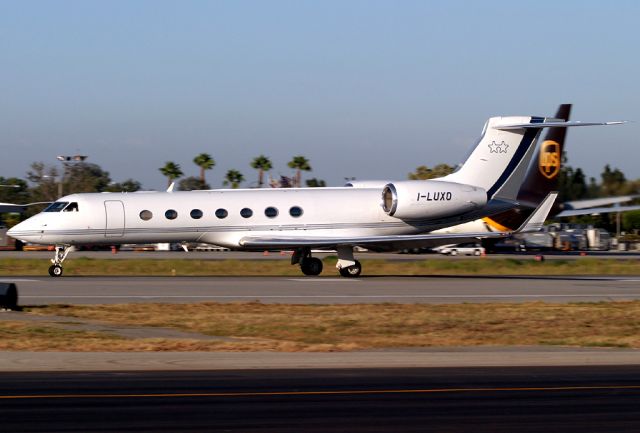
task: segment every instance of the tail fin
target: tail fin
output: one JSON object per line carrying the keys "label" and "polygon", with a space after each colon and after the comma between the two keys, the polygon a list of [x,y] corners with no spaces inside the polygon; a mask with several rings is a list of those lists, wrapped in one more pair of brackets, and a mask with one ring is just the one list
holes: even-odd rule
{"label": "tail fin", "polygon": [[[533,160],[529,166],[523,183],[517,195],[517,201],[525,205],[519,208],[509,210],[483,219],[485,223],[495,230],[500,231],[508,231],[520,226],[533,211],[537,204],[541,202],[550,191],[556,191],[558,187],[558,177],[561,169],[563,150],[566,137],[567,127],[551,127],[548,131],[534,156]],[[555,117],[566,121],[570,120],[572,104],[563,104],[558,107]],[[555,203],[554,214],[559,208],[560,203]]]}
{"label": "tail fin", "polygon": [[[548,193],[552,191],[556,191],[558,186],[558,178],[561,168],[563,150],[567,129],[566,127],[549,128],[549,129],[527,171],[525,179],[520,189],[517,197],[518,201],[529,206],[534,207],[543,200]],[[570,104],[562,104],[559,107],[555,117],[569,122],[572,105]]]}
{"label": "tail fin", "polygon": [[480,187],[486,190],[489,199],[496,197],[515,201],[528,166],[532,158],[536,140],[541,131],[540,127],[525,128],[521,125],[544,124],[545,118],[540,117],[493,117],[486,123],[481,137],[468,158],[458,170],[439,180],[468,184]]}
{"label": "tail fin", "polygon": [[[622,124],[626,122],[573,122],[569,121],[572,104],[561,104],[556,114],[557,119],[550,119],[545,121],[549,131],[541,144],[534,160],[528,168],[526,176],[517,196],[517,201],[523,205],[518,208],[484,218],[483,221],[494,230],[503,231],[511,230],[523,223],[537,205],[552,191],[557,190],[559,173],[561,168],[562,153],[565,139],[567,127],[579,126],[610,125]],[[537,128],[541,125],[520,124],[507,126],[507,128]],[[556,207],[552,213],[557,213],[559,204],[555,203]]]}

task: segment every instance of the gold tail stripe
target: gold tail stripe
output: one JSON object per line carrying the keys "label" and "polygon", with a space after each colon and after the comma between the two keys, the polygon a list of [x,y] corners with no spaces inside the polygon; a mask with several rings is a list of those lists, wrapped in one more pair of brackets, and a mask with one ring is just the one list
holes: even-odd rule
{"label": "gold tail stripe", "polygon": [[482,220],[489,226],[497,231],[504,232],[509,232],[513,231],[513,230],[503,225],[488,217],[484,217]]}

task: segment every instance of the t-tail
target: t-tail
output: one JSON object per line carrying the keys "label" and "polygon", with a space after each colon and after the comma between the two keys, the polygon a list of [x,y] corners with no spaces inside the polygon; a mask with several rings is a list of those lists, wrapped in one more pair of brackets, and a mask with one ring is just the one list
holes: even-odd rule
{"label": "t-tail", "polygon": [[[493,117],[486,123],[480,139],[463,165],[455,172],[438,180],[468,184],[483,188],[487,193],[487,200],[519,202],[533,209],[552,191],[557,189],[562,152],[567,127],[622,124],[626,122],[591,122],[569,121],[571,104],[563,104],[559,108],[555,118],[532,117]],[[501,217],[493,216],[485,221],[495,229],[501,231],[509,231],[521,225],[532,212],[520,210],[513,212],[504,212]],[[537,154],[535,145],[543,128],[550,129]],[[535,162],[530,164],[535,157]]]}
{"label": "t-tail", "polygon": [[494,117],[489,119],[485,125],[481,136],[468,158],[455,172],[438,180],[471,185],[482,188],[486,191],[488,200],[505,200],[515,202],[529,165],[533,156],[537,139],[547,119],[540,117]]}
{"label": "t-tail", "polygon": [[[548,129],[547,133],[535,152],[533,160],[529,166],[524,180],[517,196],[517,201],[522,205],[518,208],[509,210],[483,219],[486,224],[496,231],[510,231],[520,226],[531,214],[537,205],[552,191],[558,191],[558,179],[561,168],[564,146],[568,127],[553,127]],[[566,121],[570,120],[572,104],[563,104],[558,107],[555,117]],[[560,204],[556,202],[552,214],[556,214]]]}

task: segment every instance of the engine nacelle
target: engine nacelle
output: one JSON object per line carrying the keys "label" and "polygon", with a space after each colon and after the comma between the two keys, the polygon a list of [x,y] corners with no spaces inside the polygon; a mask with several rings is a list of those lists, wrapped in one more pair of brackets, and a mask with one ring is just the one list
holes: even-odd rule
{"label": "engine nacelle", "polygon": [[354,180],[350,181],[344,185],[345,187],[364,188],[382,188],[391,182],[391,180]]}
{"label": "engine nacelle", "polygon": [[402,219],[435,219],[448,216],[458,215],[478,209],[484,206],[487,201],[487,195],[484,189],[468,185],[450,182],[427,180],[419,180],[415,181],[405,181],[386,184],[382,192],[382,208],[388,215]]}

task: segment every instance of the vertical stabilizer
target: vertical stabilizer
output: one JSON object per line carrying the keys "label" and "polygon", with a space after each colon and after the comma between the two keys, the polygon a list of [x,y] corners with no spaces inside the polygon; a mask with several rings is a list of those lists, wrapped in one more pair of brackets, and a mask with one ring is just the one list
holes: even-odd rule
{"label": "vertical stabilizer", "polygon": [[495,117],[489,119],[485,126],[481,137],[468,158],[458,170],[450,175],[439,179],[440,180],[472,185],[485,189],[489,199],[496,197],[511,200],[515,200],[532,157],[536,141],[541,129],[537,128],[516,128],[502,129],[503,125],[542,124],[546,120],[542,117]]}
{"label": "vertical stabilizer", "polygon": [[[567,131],[567,127],[557,127],[555,128],[549,128],[544,138],[540,144],[532,162],[528,169],[527,174],[518,194],[518,201],[529,206],[534,207],[544,199],[549,192],[558,190],[558,178],[560,173],[562,160],[563,150]],[[555,116],[555,117],[566,121],[570,120],[572,104],[561,104]]]}
{"label": "vertical stabilizer", "polygon": [[[500,213],[483,219],[492,229],[499,231],[508,231],[520,226],[537,206],[550,192],[558,190],[558,178],[561,168],[563,152],[567,129],[566,127],[551,127],[546,133],[535,153],[532,161],[528,168],[526,176],[517,196],[517,201],[522,203],[522,207]],[[569,121],[572,108],[572,104],[561,104],[556,113],[555,118]],[[559,207],[557,201],[554,206]]]}

